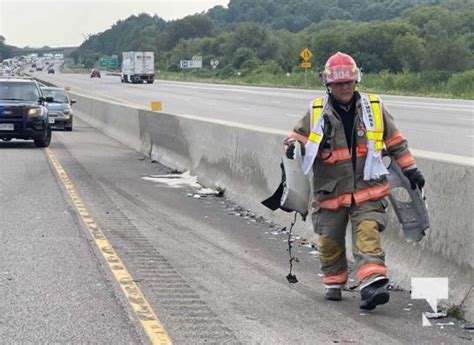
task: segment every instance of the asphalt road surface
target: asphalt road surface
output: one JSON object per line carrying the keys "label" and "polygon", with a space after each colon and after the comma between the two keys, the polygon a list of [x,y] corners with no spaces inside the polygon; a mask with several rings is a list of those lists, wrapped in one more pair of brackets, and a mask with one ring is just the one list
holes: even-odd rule
{"label": "asphalt road surface", "polygon": [[[122,84],[119,76],[108,76],[104,73],[102,78],[91,78],[83,74],[47,74],[43,72],[34,75],[62,86],[70,86],[73,91],[84,94],[131,104],[149,107],[151,101],[162,101],[164,113],[193,115],[289,131],[300,117],[304,115],[311,100],[323,93],[319,90],[303,90],[192,83],[156,80],[153,85],[143,84]],[[408,140],[410,147],[414,149],[470,157],[474,157],[474,101],[432,98],[382,95],[383,100],[394,116],[397,125]]]}
{"label": "asphalt road surface", "polygon": [[[103,231],[175,344],[327,344],[342,343],[365,344],[468,344],[472,335],[451,318],[432,320],[433,327],[422,327],[422,312],[431,310],[426,302],[411,299],[407,291],[393,291],[390,303],[371,312],[361,313],[358,307],[358,291],[345,291],[342,302],[329,302],[324,299],[318,259],[314,249],[297,239],[293,252],[301,261],[294,266],[299,283],[289,285],[285,277],[288,273],[287,233],[281,230],[283,225],[272,224],[242,209],[225,198],[213,196],[197,198],[194,187],[156,183],[153,178],[173,171],[113,140],[80,121],[76,121],[74,132],[54,131],[50,151],[64,168],[86,209]],[[0,191],[2,228],[0,275],[0,343],[144,343],[147,338],[102,256],[47,156],[47,150],[35,148],[32,142],[13,141],[0,143]],[[355,284],[351,275],[350,288]]]}

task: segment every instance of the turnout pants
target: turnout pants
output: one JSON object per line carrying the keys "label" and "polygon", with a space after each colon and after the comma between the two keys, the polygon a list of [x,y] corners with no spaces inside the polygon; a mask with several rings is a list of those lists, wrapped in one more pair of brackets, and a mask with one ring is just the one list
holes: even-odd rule
{"label": "turnout pants", "polygon": [[385,228],[387,220],[386,209],[388,202],[384,199],[372,201],[366,201],[357,206],[354,202],[350,207],[341,207],[336,210],[316,209],[312,215],[313,229],[319,235],[318,248],[322,270],[324,275],[323,279],[324,285],[333,287],[337,286],[342,287],[348,280],[348,268],[346,254],[345,238],[347,225],[350,219],[352,231],[352,249],[356,264],[356,275],[359,282],[366,282],[374,278],[387,275],[385,264],[385,254],[382,249],[381,245],[380,232]]}

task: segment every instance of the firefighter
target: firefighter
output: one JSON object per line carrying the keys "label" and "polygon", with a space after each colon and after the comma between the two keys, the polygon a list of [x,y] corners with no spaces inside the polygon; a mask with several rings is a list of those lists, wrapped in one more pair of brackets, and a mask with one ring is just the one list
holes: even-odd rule
{"label": "firefighter", "polygon": [[352,251],[356,262],[355,271],[357,279],[360,284],[361,309],[370,310],[389,301],[387,270],[385,263],[385,254],[381,246],[380,232],[384,230],[387,220],[386,209],[388,205],[386,198],[390,189],[386,176],[388,172],[382,161],[382,149],[385,148],[394,158],[413,186],[421,189],[424,185],[425,180],[408,148],[406,139],[396,127],[392,116],[377,95],[358,92],[355,88],[361,79],[361,73],[352,57],[339,51],[327,60],[324,71],[320,74],[328,94],[311,102],[308,112],[296,125],[285,141],[286,155],[291,159],[294,154],[296,139],[304,145],[303,171],[313,178],[312,223],[314,230],[318,235],[318,245],[326,300],[342,300],[342,289],[348,280],[348,268],[345,241],[346,226],[350,220],[352,235]]}

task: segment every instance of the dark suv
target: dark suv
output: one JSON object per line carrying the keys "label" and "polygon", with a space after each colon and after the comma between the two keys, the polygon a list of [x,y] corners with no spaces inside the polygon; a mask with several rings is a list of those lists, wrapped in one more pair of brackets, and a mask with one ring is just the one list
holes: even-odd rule
{"label": "dark suv", "polygon": [[29,79],[21,79],[17,78],[5,79],[0,79],[0,140],[8,141],[14,138],[28,140],[33,139],[36,147],[45,147],[49,146],[51,139],[51,129],[48,122],[48,114],[47,101],[51,102],[52,98],[48,97],[44,97],[40,88],[36,81]]}

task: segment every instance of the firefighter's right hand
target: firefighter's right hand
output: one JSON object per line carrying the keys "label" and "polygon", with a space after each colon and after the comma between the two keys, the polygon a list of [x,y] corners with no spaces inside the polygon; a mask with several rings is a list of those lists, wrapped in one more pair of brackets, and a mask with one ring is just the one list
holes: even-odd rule
{"label": "firefighter's right hand", "polygon": [[[295,150],[296,146],[295,145],[295,141],[291,141],[287,143],[286,153],[286,157],[289,159],[294,159],[295,155]],[[305,148],[304,146],[300,141],[301,151],[301,156],[304,156],[305,152]]]}

